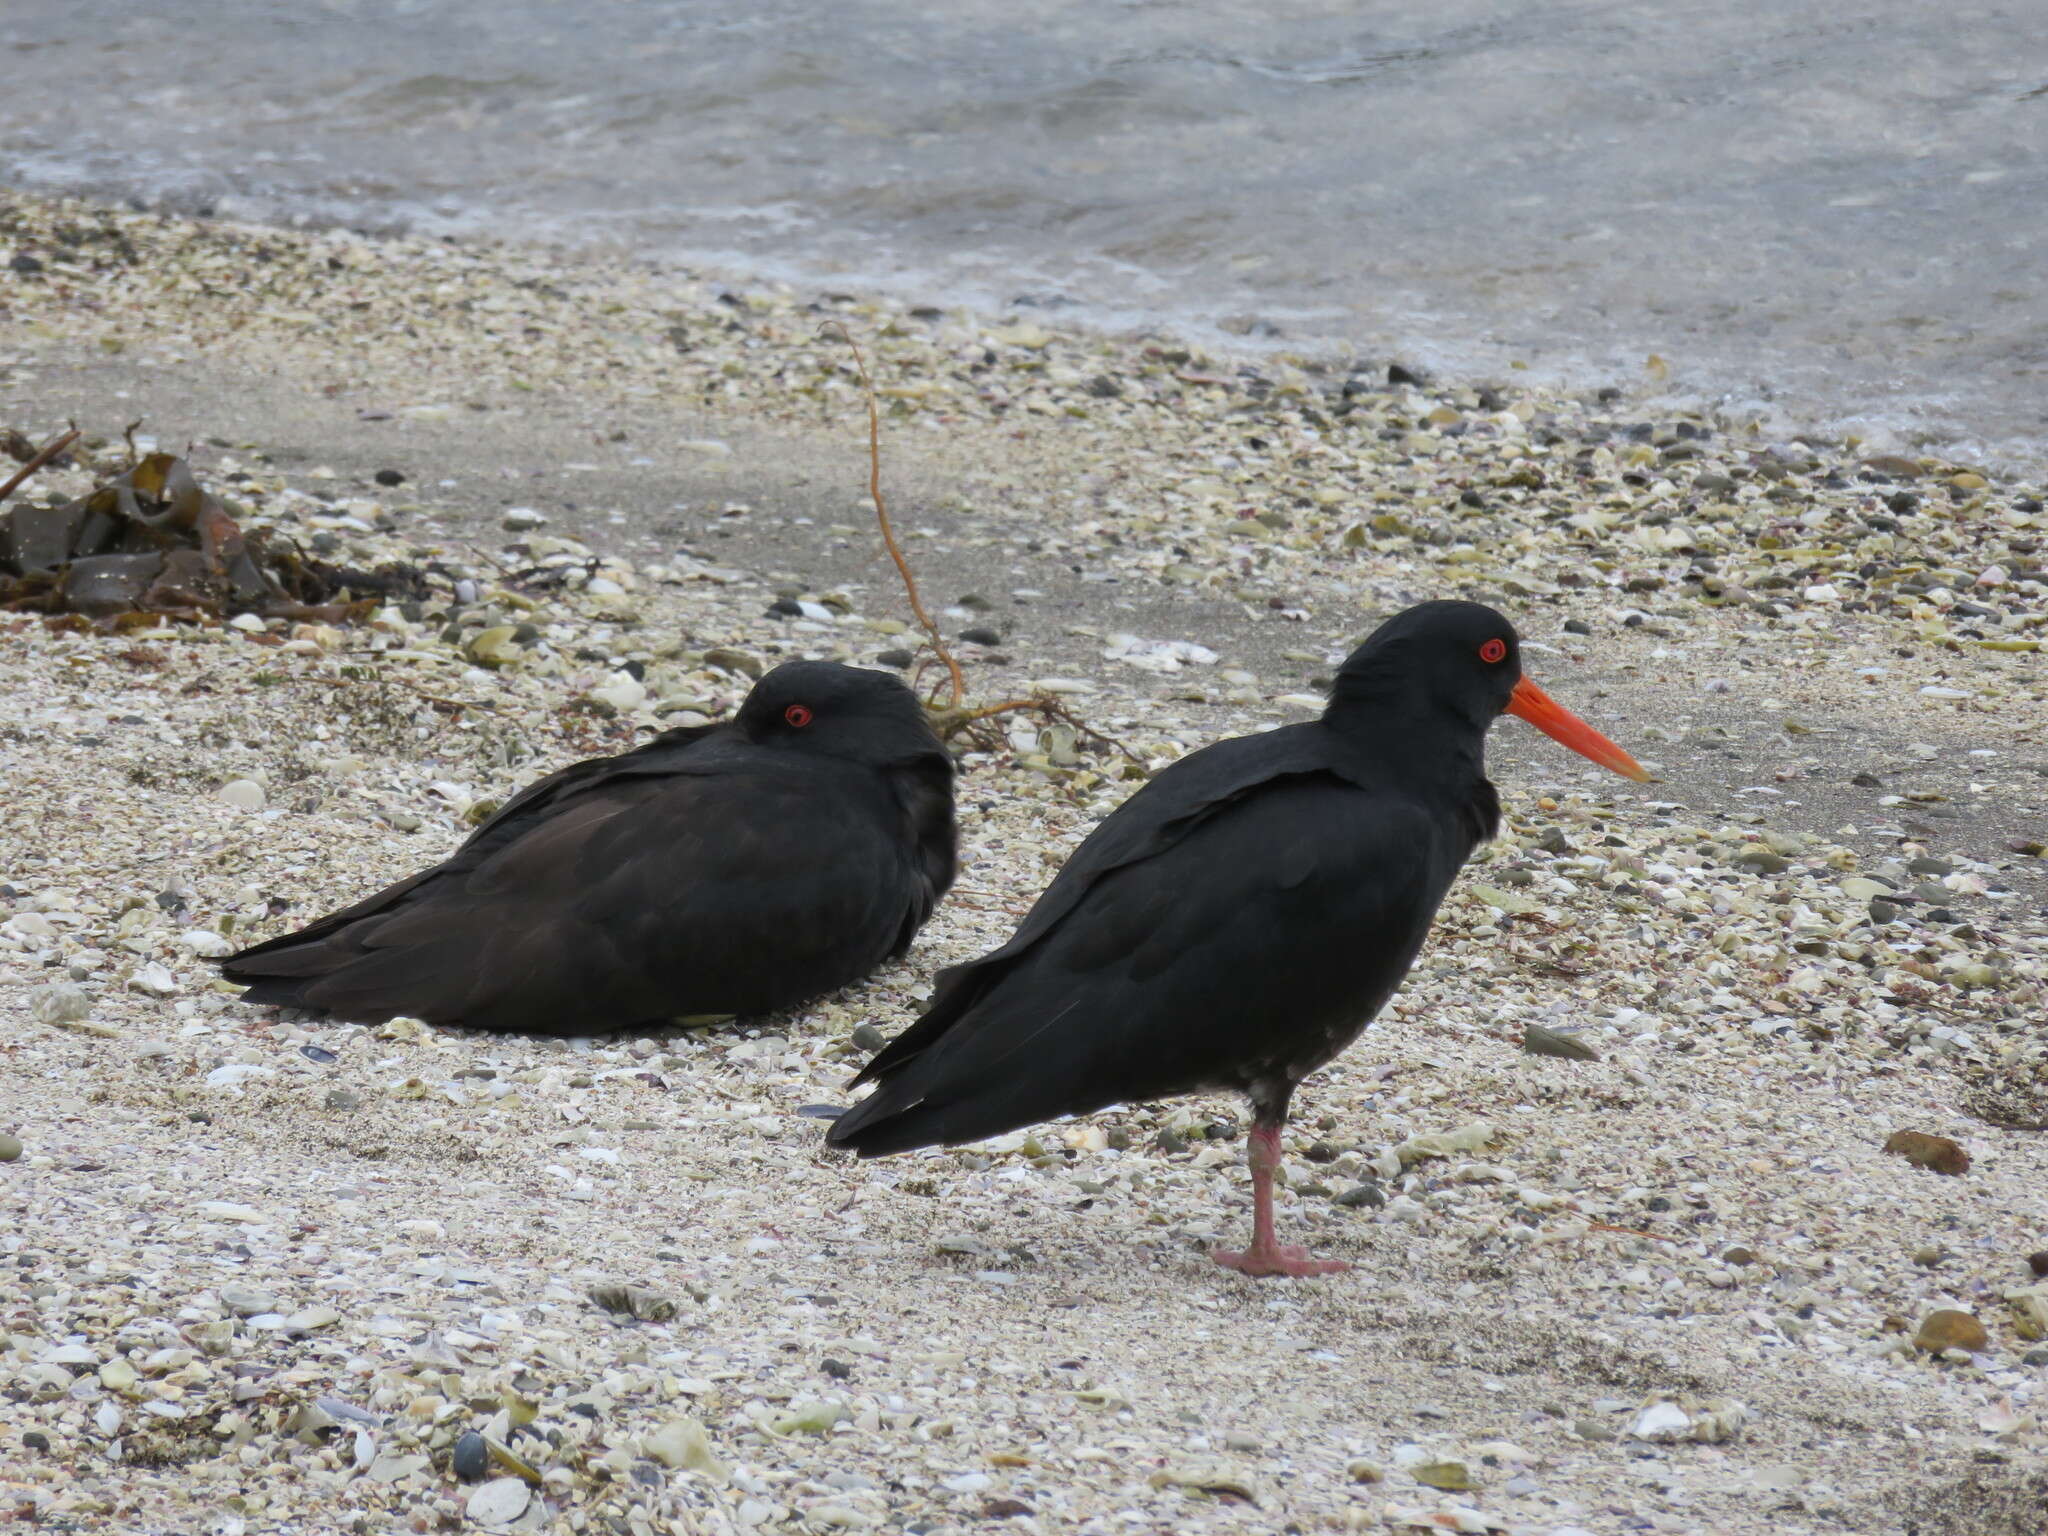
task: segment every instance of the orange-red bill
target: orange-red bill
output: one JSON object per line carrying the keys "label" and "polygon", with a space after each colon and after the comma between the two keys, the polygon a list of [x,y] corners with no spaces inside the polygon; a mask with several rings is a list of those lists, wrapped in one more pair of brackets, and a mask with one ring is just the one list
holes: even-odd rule
{"label": "orange-red bill", "polygon": [[1598,764],[1633,780],[1646,782],[1651,776],[1627,752],[1555,701],[1525,676],[1517,683],[1507,706],[1507,712],[1517,716],[1572,750]]}

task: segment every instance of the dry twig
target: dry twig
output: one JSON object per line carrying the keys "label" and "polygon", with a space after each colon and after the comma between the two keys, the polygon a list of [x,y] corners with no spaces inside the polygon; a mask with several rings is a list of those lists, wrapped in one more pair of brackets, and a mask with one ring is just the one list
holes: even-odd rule
{"label": "dry twig", "polygon": [[0,503],[4,501],[41,468],[65,451],[82,435],[74,422],[67,431],[53,438],[40,449],[12,476],[0,488]]}
{"label": "dry twig", "polygon": [[1586,1224],[1589,1231],[1598,1231],[1637,1237],[1664,1243],[1669,1243],[1675,1240],[1668,1236],[1604,1222],[1590,1221]]}
{"label": "dry twig", "polygon": [[869,423],[870,492],[883,540],[902,579],[911,608],[950,678],[951,703],[942,708],[927,701],[934,728],[944,741],[964,732],[982,750],[997,750],[1000,741],[975,727],[1003,713],[1028,712],[1068,725],[1078,734],[1122,755],[1143,774],[1147,768],[1142,758],[1121,742],[1088,724],[1049,694],[1037,694],[985,706],[970,706],[966,701],[965,679],[960,665],[945,644],[938,627],[922,603],[913,572],[893,532],[880,484],[879,411],[875,389],[861,350],[844,322],[833,320],[820,329],[837,331],[852,349],[863,388]]}
{"label": "dry twig", "polygon": [[879,410],[873,384],[863,355],[849,328],[842,321],[829,321],[822,329],[836,329],[852,350],[862,384],[869,423],[870,491],[882,537],[903,581],[910,606],[938,656],[948,669],[951,685],[951,708],[962,709],[966,686],[961,668],[943,641],[939,629],[922,604],[913,573],[895,537],[881,491],[879,443]]}

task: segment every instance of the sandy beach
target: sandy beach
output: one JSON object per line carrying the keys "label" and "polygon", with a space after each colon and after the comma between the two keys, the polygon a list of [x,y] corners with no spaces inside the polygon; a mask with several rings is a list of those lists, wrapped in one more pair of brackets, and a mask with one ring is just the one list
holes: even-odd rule
{"label": "sandy beach", "polygon": [[[22,496],[74,497],[126,462],[121,429],[189,459],[240,518],[357,563],[434,562],[444,595],[357,624],[86,629],[0,614],[9,699],[0,739],[0,1246],[0,1511],[49,1529],[161,1532],[1410,1531],[2038,1536],[2048,1494],[2048,1257],[2048,889],[2048,522],[2042,482],[1671,407],[1654,366],[1635,389],[1569,396],[1494,378],[1389,383],[1390,358],[1246,361],[1157,336],[1087,336],[1028,308],[987,315],[721,282],[623,260],[168,218],[0,193],[0,423],[41,442],[74,417],[96,445]],[[1247,1282],[1204,1257],[1249,1221],[1240,1103],[1142,1105],[977,1146],[860,1165],[826,1152],[801,1106],[834,1101],[868,1047],[912,1019],[936,969],[999,944],[1068,851],[1153,768],[1213,739],[1307,717],[1341,655],[1389,611],[1439,595],[1491,601],[1519,625],[1534,676],[1658,772],[1645,786],[1602,775],[1509,720],[1491,740],[1508,825],[1459,883],[1409,984],[1359,1044],[1297,1097],[1282,1221],[1355,1270],[1311,1283]],[[962,881],[901,965],[799,1014],[651,1037],[556,1042],[290,1019],[240,1005],[204,962],[441,858],[486,807],[548,770],[732,708],[760,667],[805,654],[891,667],[920,641],[873,526],[860,387],[835,319],[862,340],[882,399],[884,482],[899,533],[980,703],[1048,690],[1125,752],[1020,716],[961,763]],[[1970,1167],[1950,1176],[1884,1151],[1898,1130],[1953,1139]],[[1525,1053],[1529,1025],[1575,1034],[1596,1062]],[[466,1434],[489,1441],[481,1479],[456,1475]]]}

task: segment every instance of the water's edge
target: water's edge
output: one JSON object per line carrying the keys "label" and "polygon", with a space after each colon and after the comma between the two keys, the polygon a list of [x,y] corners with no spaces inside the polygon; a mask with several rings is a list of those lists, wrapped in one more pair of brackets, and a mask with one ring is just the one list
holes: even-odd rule
{"label": "water's edge", "polygon": [[0,24],[0,54],[15,65],[0,110],[0,179],[28,190],[261,222],[495,239],[672,263],[742,282],[766,280],[1111,330],[1158,329],[1214,351],[1396,359],[1447,378],[1623,388],[1763,419],[1778,434],[1860,435],[1875,451],[1929,449],[1996,468],[2048,463],[2048,28],[2018,27],[1998,0],[1956,0],[1933,17],[1912,0],[1874,0],[1849,16],[1819,0],[1698,0],[1680,15],[1642,0],[1450,0],[1426,13],[1366,17],[1334,0],[1273,0],[1254,15],[1232,0],[1028,11],[994,0],[876,0],[855,12],[788,0],[592,0],[572,26],[549,0],[194,0],[173,19],[139,15],[123,0],[14,0]]}

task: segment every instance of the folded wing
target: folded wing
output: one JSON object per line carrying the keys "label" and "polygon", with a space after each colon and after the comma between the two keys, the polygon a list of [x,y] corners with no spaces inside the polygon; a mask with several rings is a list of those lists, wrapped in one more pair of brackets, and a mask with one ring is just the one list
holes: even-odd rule
{"label": "folded wing", "polygon": [[[1409,967],[1470,844],[1423,808],[1298,760],[1278,774],[1244,783],[1219,774],[1194,794],[1168,794],[1137,827],[1098,828],[1007,946],[979,962],[946,972],[928,1014],[876,1058],[862,1076],[881,1087],[835,1122],[829,1139],[871,1155],[986,1136],[1055,1116],[1204,1089],[1291,1083],[1340,1051],[1380,1007]],[[1332,931],[1356,937],[1337,952],[1328,943]]]}
{"label": "folded wing", "polygon": [[640,753],[572,768],[532,787],[488,822],[449,860],[307,928],[233,956],[222,966],[229,979],[251,983],[248,998],[372,1021],[400,1014],[485,1028],[560,1033],[616,1029],[688,1014],[761,1012],[785,1007],[854,979],[905,945],[935,899],[924,861],[907,835],[903,808],[878,775],[853,765],[808,763],[800,773],[765,753],[712,749]]}

